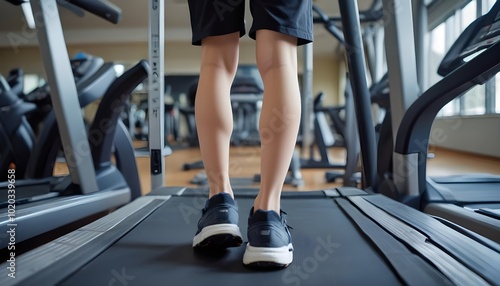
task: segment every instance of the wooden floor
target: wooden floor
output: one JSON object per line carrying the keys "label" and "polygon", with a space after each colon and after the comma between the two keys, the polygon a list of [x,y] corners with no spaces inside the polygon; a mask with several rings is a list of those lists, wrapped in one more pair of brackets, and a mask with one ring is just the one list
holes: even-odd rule
{"label": "wooden floor", "polygon": [[[428,175],[433,176],[441,176],[468,173],[483,173],[500,174],[500,159],[496,158],[492,158],[437,148],[431,148],[431,152],[435,154],[434,158],[428,160]],[[193,186],[189,182],[200,170],[183,171],[182,167],[185,162],[192,162],[202,159],[198,148],[176,150],[169,156],[165,160],[165,185],[170,186]],[[260,152],[258,147],[231,147],[230,154],[230,177],[252,177],[259,172],[260,156]],[[325,189],[340,186],[340,184],[326,183],[324,176],[326,169],[303,169],[302,173],[305,183],[304,187],[295,188],[290,186],[285,186],[285,190],[294,190],[301,191]],[[149,163],[149,158],[136,158],[141,175],[141,185],[144,193],[149,192],[150,188]],[[331,151],[332,159],[342,162],[344,154],[341,148]],[[253,186],[258,187],[258,183]]]}
{"label": "wooden floor", "polygon": [[[431,148],[430,152],[434,154],[434,158],[428,160],[427,168],[429,176],[442,176],[469,173],[487,173],[500,175],[500,159],[459,152],[438,148]],[[165,186],[197,186],[190,184],[190,180],[201,170],[195,170],[183,171],[183,163],[201,160],[199,149],[195,148],[182,148],[174,150],[173,154],[165,158]],[[231,147],[230,154],[230,176],[235,178],[240,177],[251,177],[259,173],[260,157],[260,151],[258,147]],[[326,169],[303,169],[302,174],[305,182],[305,186],[297,188],[290,186],[285,186],[283,190],[290,190],[303,191],[327,189],[339,186],[342,184],[331,183],[327,183],[324,176]],[[151,189],[149,158],[147,157],[138,157],[136,158],[140,175],[141,185],[143,194],[148,193]],[[344,155],[342,147],[331,151],[332,158],[342,164]],[[63,164],[59,163],[56,167],[55,173],[62,174],[67,173],[67,169]],[[134,142],[137,147],[145,146],[145,142]],[[258,183],[252,186],[258,187]]]}

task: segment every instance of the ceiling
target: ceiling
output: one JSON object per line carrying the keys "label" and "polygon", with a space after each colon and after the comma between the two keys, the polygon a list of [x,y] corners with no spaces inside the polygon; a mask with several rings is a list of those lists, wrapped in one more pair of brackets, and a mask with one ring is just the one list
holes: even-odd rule
{"label": "ceiling", "polygon": [[[59,9],[67,42],[71,44],[87,43],[134,42],[143,42],[147,40],[148,26],[148,9],[147,0],[109,0],[122,9],[122,18],[120,23],[116,25],[111,24],[93,15],[87,13],[81,18],[70,11],[65,9]],[[10,4],[4,0],[0,0],[0,46],[10,46],[13,33],[22,37],[21,44],[36,45],[36,38],[27,28],[21,8]],[[187,0],[165,0],[165,37],[167,42],[172,41],[190,42],[191,35],[189,15]],[[334,54],[336,42],[321,26],[315,26],[315,54]],[[330,16],[339,15],[337,1],[329,0],[318,0],[314,2]],[[360,10],[370,7],[373,0],[358,0]],[[246,15],[247,31],[252,21],[248,10]],[[248,36],[243,39],[248,41]]]}

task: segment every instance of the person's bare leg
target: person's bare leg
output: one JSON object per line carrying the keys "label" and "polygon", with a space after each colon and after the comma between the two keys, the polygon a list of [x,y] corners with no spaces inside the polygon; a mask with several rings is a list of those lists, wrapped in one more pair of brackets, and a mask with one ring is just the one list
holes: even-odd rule
{"label": "person's bare leg", "polygon": [[235,75],[238,63],[238,56],[239,32],[221,36],[208,37],[202,40],[202,52],[200,74],[195,103],[195,115],[202,159],[208,179],[210,191],[209,197],[222,192],[226,192],[233,196],[228,175],[230,138],[233,128],[233,122],[230,98],[230,88]]}
{"label": "person's bare leg", "polygon": [[264,96],[259,126],[261,141],[261,179],[260,190],[254,202],[254,209],[273,210],[280,214],[280,197],[285,178],[287,174],[293,152],[296,145],[297,136],[300,123],[301,105],[297,69],[297,38],[268,30],[258,30],[256,34],[256,48],[257,64],[264,83]]}

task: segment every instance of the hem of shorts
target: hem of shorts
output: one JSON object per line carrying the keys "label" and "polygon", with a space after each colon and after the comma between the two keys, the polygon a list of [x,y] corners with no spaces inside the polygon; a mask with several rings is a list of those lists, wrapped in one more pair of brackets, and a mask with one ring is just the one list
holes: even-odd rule
{"label": "hem of shorts", "polygon": [[192,45],[197,46],[201,46],[202,40],[207,37],[212,36],[220,36],[229,34],[237,32],[240,32],[240,38],[244,36],[246,33],[246,31],[239,29],[241,30],[227,31],[215,33],[211,33],[210,31],[205,31],[207,32],[200,33],[200,35],[196,37],[193,36],[192,39]]}
{"label": "hem of shorts", "polygon": [[280,26],[271,27],[267,26],[262,26],[264,27],[252,27],[252,28],[249,34],[250,38],[251,38],[256,41],[256,31],[265,29],[274,31],[298,38],[297,39],[297,45],[299,46],[307,44],[313,42],[313,34],[302,30]]}

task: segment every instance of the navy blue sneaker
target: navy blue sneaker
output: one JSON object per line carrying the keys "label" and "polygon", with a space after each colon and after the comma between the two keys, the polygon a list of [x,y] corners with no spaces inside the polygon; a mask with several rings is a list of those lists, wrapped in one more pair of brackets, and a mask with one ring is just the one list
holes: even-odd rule
{"label": "navy blue sneaker", "polygon": [[264,211],[259,209],[256,212],[252,207],[248,221],[248,243],[244,254],[243,261],[245,265],[257,267],[267,267],[271,268],[280,267],[286,267],[293,261],[293,249],[291,235],[285,217],[286,213],[282,211],[279,216],[275,211]]}
{"label": "navy blue sneaker", "polygon": [[238,224],[238,208],[234,199],[228,193],[220,193],[213,196],[206,202],[205,208],[202,211],[202,216],[198,223],[198,230],[193,239],[193,247],[197,248],[214,249],[224,249],[230,247],[235,247],[242,244],[242,236]]}

